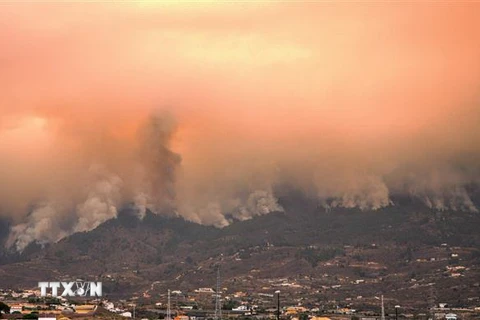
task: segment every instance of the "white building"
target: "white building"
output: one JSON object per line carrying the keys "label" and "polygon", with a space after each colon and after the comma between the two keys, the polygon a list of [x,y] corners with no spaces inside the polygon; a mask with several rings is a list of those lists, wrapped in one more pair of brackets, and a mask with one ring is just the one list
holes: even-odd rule
{"label": "white building", "polygon": [[457,320],[457,315],[452,313],[448,313],[445,317],[446,320]]}
{"label": "white building", "polygon": [[215,293],[215,291],[211,288],[198,288],[200,289],[196,289],[195,292],[200,293]]}
{"label": "white building", "polygon": [[247,306],[243,305],[240,306],[232,309],[232,311],[247,311],[249,310]]}

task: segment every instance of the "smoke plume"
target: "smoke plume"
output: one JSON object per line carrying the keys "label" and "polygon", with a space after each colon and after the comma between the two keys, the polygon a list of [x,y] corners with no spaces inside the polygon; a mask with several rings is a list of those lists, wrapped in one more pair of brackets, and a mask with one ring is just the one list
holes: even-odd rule
{"label": "smoke plume", "polygon": [[261,4],[205,3],[153,4],[148,3],[96,4],[4,4],[0,14],[0,212],[12,225],[7,245],[21,251],[31,242],[52,243],[76,232],[88,231],[115,217],[124,205],[134,205],[141,220],[149,210],[157,214],[176,214],[194,222],[224,227],[233,221],[284,210],[275,191],[279,185],[289,185],[316,199],[325,209],[342,208],[377,210],[394,205],[397,194],[421,201],[430,209],[478,212],[480,204],[473,194],[480,181],[480,59],[480,3],[348,3],[267,3]]}

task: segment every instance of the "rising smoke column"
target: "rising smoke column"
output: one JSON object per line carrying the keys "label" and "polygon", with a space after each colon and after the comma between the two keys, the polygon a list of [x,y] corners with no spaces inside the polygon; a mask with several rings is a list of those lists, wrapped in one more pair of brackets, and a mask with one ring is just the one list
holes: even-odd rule
{"label": "rising smoke column", "polygon": [[139,209],[140,218],[145,215],[145,210],[149,209],[156,212],[166,209],[171,211],[174,206],[176,197],[175,182],[177,171],[181,163],[181,156],[171,150],[170,142],[177,126],[171,115],[152,115],[147,120],[144,126],[141,127],[138,133],[139,144],[138,151],[138,169],[139,178],[136,188],[135,203]]}
{"label": "rising smoke column", "polygon": [[[62,193],[58,188],[66,187],[62,184],[52,186],[52,192],[34,206],[27,215],[24,222],[14,225],[6,245],[13,246],[21,252],[29,243],[36,241],[41,244],[57,241],[75,232],[90,231],[109,219],[116,218],[119,210],[132,200],[137,206],[140,217],[144,216],[146,208],[158,213],[164,208],[172,209],[175,196],[174,191],[175,171],[180,163],[180,156],[170,150],[169,144],[175,128],[174,120],[168,115],[152,114],[140,123],[130,150],[121,155],[129,160],[120,167],[112,165],[102,154],[102,150],[96,150],[95,154],[84,159],[77,170],[84,174],[71,181],[77,186],[66,194]],[[104,133],[101,140],[109,145],[117,143],[110,133]],[[92,145],[82,147],[80,154],[90,155]],[[52,174],[66,174],[58,167]],[[116,151],[111,155],[118,156]]]}

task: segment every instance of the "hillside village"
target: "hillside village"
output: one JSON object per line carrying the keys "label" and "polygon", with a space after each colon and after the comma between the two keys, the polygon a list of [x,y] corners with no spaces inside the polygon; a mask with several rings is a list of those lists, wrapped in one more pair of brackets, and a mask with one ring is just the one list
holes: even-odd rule
{"label": "hillside village", "polygon": [[418,310],[398,305],[392,305],[392,299],[386,296],[383,302],[383,297],[355,297],[371,303],[371,308],[358,310],[351,307],[351,298],[344,301],[327,301],[323,303],[314,303],[303,298],[296,298],[287,295],[283,298],[290,288],[300,286],[283,279],[278,279],[285,291],[278,290],[271,294],[264,293],[252,294],[245,292],[238,292],[223,295],[221,299],[222,303],[222,311],[211,309],[217,295],[213,288],[199,288],[189,293],[184,293],[178,290],[171,291],[170,305],[163,294],[156,299],[144,299],[137,297],[114,302],[104,298],[71,300],[63,297],[55,297],[48,296],[41,299],[39,290],[0,290],[0,318],[11,319],[88,319],[92,318],[105,319],[123,319],[128,318],[151,319],[168,319],[169,312],[172,319],[177,320],[228,319],[244,319],[248,318],[263,319],[276,319],[279,315],[281,319],[298,320],[327,320],[336,319],[373,320],[382,318],[381,303],[384,302],[384,319],[434,319],[439,320],[480,319],[480,307],[452,307],[445,303],[440,303],[426,310]]}
{"label": "hillside village", "polygon": [[[166,317],[167,293],[171,289],[171,314],[205,318],[214,317],[217,280],[222,299],[223,315],[230,317],[274,317],[276,313],[276,291],[281,291],[281,317],[319,316],[374,319],[381,317],[380,296],[384,295],[386,315],[394,315],[396,306],[401,317],[420,319],[442,319],[449,313],[456,314],[459,319],[476,318],[480,300],[480,265],[478,215],[455,213],[410,212],[393,208],[391,212],[335,213],[309,212],[306,208],[301,219],[293,213],[272,214],[236,223],[223,229],[203,226],[175,218],[147,215],[142,223],[128,214],[121,215],[90,232],[78,233],[55,244],[43,247],[30,247],[21,256],[7,255],[0,266],[0,300],[22,314],[37,312],[61,314],[68,317],[106,313],[110,316],[133,316],[133,305],[137,316],[155,319]],[[104,295],[100,301],[45,301],[38,297],[38,280],[69,281],[77,278],[102,282]]]}
{"label": "hillside village", "polygon": [[[3,311],[2,318],[54,317],[58,319],[107,318],[127,318],[164,319],[168,317],[168,308],[175,320],[197,320],[215,318],[215,300],[217,296],[215,284],[219,286],[223,318],[277,318],[278,299],[280,296],[280,315],[282,319],[317,320],[338,319],[372,320],[381,319],[381,305],[380,298],[383,293],[386,319],[416,319],[433,320],[480,319],[480,285],[478,277],[478,267],[462,257],[468,257],[469,250],[459,247],[451,247],[446,243],[412,253],[406,264],[413,264],[418,274],[388,273],[389,266],[373,259],[372,253],[382,252],[382,247],[376,244],[361,248],[347,245],[342,248],[342,253],[313,261],[323,271],[316,275],[298,274],[292,277],[273,277],[275,270],[266,270],[256,265],[256,261],[265,261],[265,254],[282,254],[283,263],[311,263],[311,251],[320,250],[314,245],[294,254],[292,261],[285,259],[290,248],[279,248],[267,243],[263,246],[255,246],[229,255],[220,255],[197,264],[189,273],[181,271],[172,279],[152,281],[146,288],[130,296],[119,296],[114,294],[112,285],[120,282],[138,281],[144,270],[128,268],[119,273],[105,274],[98,278],[105,286],[105,297],[92,300],[81,298],[50,297],[42,298],[38,289],[0,289],[0,301],[9,307],[9,312]],[[438,292],[438,287],[454,284],[450,289],[468,291],[472,293],[464,302],[447,303],[440,299],[445,296]],[[242,275],[230,276],[228,267],[245,261],[249,261],[249,272]],[[184,288],[187,279],[189,284],[199,283],[212,285]],[[378,287],[389,288],[382,293]],[[170,289],[170,299],[166,295]]]}

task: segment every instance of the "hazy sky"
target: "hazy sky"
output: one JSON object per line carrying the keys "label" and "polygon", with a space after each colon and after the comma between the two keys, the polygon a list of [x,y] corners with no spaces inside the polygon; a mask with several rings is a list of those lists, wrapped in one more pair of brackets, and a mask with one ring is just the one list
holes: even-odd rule
{"label": "hazy sky", "polygon": [[480,130],[480,3],[468,2],[325,2],[264,2],[256,3],[164,3],[142,2],[120,3],[0,3],[0,214],[12,220],[11,242],[20,249],[33,240],[42,242],[55,241],[71,232],[89,230],[117,214],[118,207],[134,201],[141,217],[146,207],[158,213],[171,209],[191,220],[219,226],[226,226],[225,212],[242,219],[282,209],[274,195],[275,186],[288,182],[327,206],[375,209],[390,205],[392,193],[405,193],[419,198],[434,209],[477,210],[465,185],[479,182]]}

